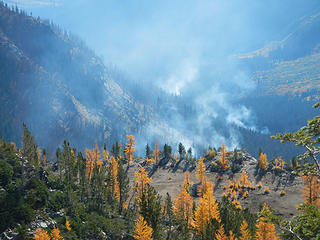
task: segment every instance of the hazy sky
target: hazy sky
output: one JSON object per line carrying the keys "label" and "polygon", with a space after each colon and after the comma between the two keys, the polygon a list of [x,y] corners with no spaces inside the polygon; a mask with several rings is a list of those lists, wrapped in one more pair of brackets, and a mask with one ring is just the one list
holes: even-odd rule
{"label": "hazy sky", "polygon": [[[286,0],[227,0],[216,1],[212,0],[178,0],[174,1],[170,0],[69,0],[7,0],[7,2],[16,3],[29,11],[33,11],[33,16],[39,16],[50,19],[81,37],[99,56],[103,56],[106,63],[113,63],[128,73],[134,78],[141,80],[163,81],[172,82],[177,74],[188,82],[201,71],[200,67],[215,68],[215,62],[225,61],[230,54],[257,49],[269,41],[281,39],[292,22],[314,9],[318,1]],[[188,73],[179,73],[180,69],[188,67]]]}

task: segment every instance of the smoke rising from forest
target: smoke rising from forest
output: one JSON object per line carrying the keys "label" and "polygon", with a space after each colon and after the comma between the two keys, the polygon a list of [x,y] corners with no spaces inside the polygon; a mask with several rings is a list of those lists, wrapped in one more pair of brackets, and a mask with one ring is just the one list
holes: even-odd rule
{"label": "smoke rising from forest", "polygon": [[[154,123],[150,123],[149,132],[145,132],[145,139],[152,139],[151,135],[155,133],[173,137],[175,141],[182,141],[188,146],[195,144],[206,143],[218,147],[224,140],[229,148],[239,146],[239,134],[230,128],[226,138],[214,124],[218,121],[243,128],[259,131],[267,131],[264,126],[257,126],[255,112],[238,102],[243,95],[249,95],[256,88],[247,69],[239,64],[234,56],[237,54],[252,51],[271,41],[281,39],[286,28],[297,16],[301,16],[307,11],[311,10],[316,1],[311,1],[308,5],[301,1],[259,1],[251,0],[244,3],[240,1],[184,1],[136,1],[128,0],[122,1],[84,0],[70,1],[66,0],[54,1],[33,1],[33,4],[23,5],[36,16],[52,19],[56,23],[80,36],[96,53],[104,59],[105,64],[114,64],[128,75],[127,81],[136,82],[142,85],[151,86],[156,86],[169,95],[177,95],[185,99],[186,103],[196,107],[198,114],[187,119],[177,111],[175,116],[169,117],[167,125],[161,123],[157,128]],[[10,3],[25,4],[22,0],[10,1]],[[45,2],[58,4],[44,4]]]}

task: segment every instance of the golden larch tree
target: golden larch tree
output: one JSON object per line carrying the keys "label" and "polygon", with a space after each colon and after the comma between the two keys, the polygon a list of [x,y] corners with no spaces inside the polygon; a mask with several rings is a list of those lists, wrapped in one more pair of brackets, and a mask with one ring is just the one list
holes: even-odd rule
{"label": "golden larch tree", "polygon": [[68,219],[66,219],[66,221],[65,226],[68,231],[71,231],[72,229],[70,225],[70,223]]}
{"label": "golden larch tree", "polygon": [[44,152],[43,151],[42,160],[43,164],[46,165],[47,161],[46,153]]}
{"label": "golden larch tree", "polygon": [[221,222],[219,209],[218,204],[218,203],[215,199],[213,195],[213,184],[211,184],[211,185],[204,194],[204,198],[207,203],[208,209],[209,218],[214,219],[215,219],[219,222]]}
{"label": "golden larch tree", "polygon": [[203,178],[205,175],[205,168],[203,160],[204,162],[204,158],[200,158],[198,162],[197,168],[196,171],[196,177],[200,182],[201,183],[203,182]]}
{"label": "golden larch tree", "polygon": [[17,147],[15,143],[16,142],[10,142],[10,144],[13,148],[14,151],[17,151]]}
{"label": "golden larch tree", "polygon": [[126,135],[127,139],[127,141],[124,151],[126,157],[128,161],[128,165],[129,164],[133,161],[133,157],[135,150],[135,140],[133,135]]}
{"label": "golden larch tree", "polygon": [[207,187],[205,191],[203,192],[203,196],[199,199],[199,203],[195,211],[193,222],[192,224],[196,231],[197,232],[201,234],[204,234],[206,229],[207,224],[209,223],[211,219],[215,219],[219,222],[221,222],[219,208],[218,209],[218,204],[215,200],[214,196],[213,195],[213,184],[208,180],[206,180]]}
{"label": "golden larch tree", "polygon": [[103,159],[107,162],[109,159],[109,155],[110,155],[108,151],[106,150],[108,149],[103,149],[103,155],[102,153]]}
{"label": "golden larch tree", "polygon": [[141,215],[136,223],[135,228],[135,235],[132,236],[137,240],[152,240],[152,235],[153,231],[151,227],[149,227],[147,223],[144,219]]}
{"label": "golden larch tree", "polygon": [[173,209],[174,214],[177,219],[181,219],[185,220],[188,226],[191,226],[192,222],[193,206],[193,199],[183,186],[182,188],[179,194],[178,194],[174,200]]}
{"label": "golden larch tree", "polygon": [[186,171],[184,175],[185,177],[184,176],[184,181],[182,187],[186,189],[187,192],[189,192],[189,186],[193,184],[193,183],[190,179],[190,172],[188,171]]}
{"label": "golden larch tree", "polygon": [[268,164],[267,159],[267,155],[264,153],[260,153],[259,158],[259,160],[258,165],[260,169],[265,170],[267,169]]}
{"label": "golden larch tree", "polygon": [[223,224],[221,224],[216,234],[215,235],[215,239],[218,240],[228,240],[228,237],[226,236]]}
{"label": "golden larch tree", "polygon": [[37,155],[38,159],[37,164],[40,165],[42,153],[42,151],[40,147],[37,147]]}
{"label": "golden larch tree", "polygon": [[178,155],[175,151],[174,156],[175,163],[176,162],[178,162]]}
{"label": "golden larch tree", "polygon": [[207,203],[203,197],[202,196],[199,200],[199,203],[196,209],[194,214],[194,218],[192,222],[192,225],[196,232],[201,235],[204,235],[209,219],[209,216]]}
{"label": "golden larch tree", "polygon": [[268,221],[264,218],[271,215],[271,213],[267,205],[265,203],[260,213],[263,217],[259,217],[258,224],[257,222],[256,229],[255,240],[279,240],[279,239],[276,235],[275,227],[274,224],[267,222]]}
{"label": "golden larch tree", "polygon": [[304,197],[304,203],[313,204],[318,207],[320,206],[320,200],[319,196],[320,192],[320,186],[319,182],[318,177],[314,176],[302,176],[303,179],[305,183],[305,186],[303,190],[302,191],[302,197]]}
{"label": "golden larch tree", "polygon": [[220,159],[219,157],[220,167],[224,170],[226,170],[231,167],[230,166],[228,163],[227,154],[227,150],[223,141],[222,144],[220,152]]}
{"label": "golden larch tree", "polygon": [[112,194],[119,203],[120,200],[120,189],[118,179],[118,163],[116,159],[115,159],[112,155],[110,159],[111,175],[112,181],[111,190]]}
{"label": "golden larch tree", "polygon": [[37,227],[36,232],[34,235],[34,239],[37,240],[51,240],[51,239],[48,233],[46,233],[48,232],[40,228],[38,228]]}
{"label": "golden larch tree", "polygon": [[240,234],[241,232],[240,240],[251,240],[252,238],[251,234],[248,228],[248,224],[244,219],[240,227]]}
{"label": "golden larch tree", "polygon": [[98,145],[96,144],[94,149],[90,150],[89,149],[85,149],[86,161],[86,165],[87,175],[90,180],[92,178],[93,170],[95,166],[99,166],[100,169],[102,165],[102,163],[101,156],[99,150]]}
{"label": "golden larch tree", "polygon": [[60,230],[54,226],[54,228],[51,233],[52,240],[61,240],[65,239],[60,235]]}
{"label": "golden larch tree", "polygon": [[152,178],[148,176],[148,175],[145,169],[141,166],[138,172],[135,172],[136,178],[136,189],[138,193],[138,197],[137,195],[138,201],[140,201],[143,193],[148,184],[152,181]]}
{"label": "golden larch tree", "polygon": [[154,155],[155,163],[157,164],[159,162],[160,154],[160,150],[158,141],[156,141],[154,149],[154,153],[153,151]]}
{"label": "golden larch tree", "polygon": [[229,232],[229,237],[226,239],[231,240],[237,240],[237,239],[233,233],[231,229]]}
{"label": "golden larch tree", "polygon": [[241,174],[240,181],[241,186],[245,188],[249,186],[250,184],[250,182],[247,175],[245,171],[243,170]]}
{"label": "golden larch tree", "polygon": [[200,186],[198,187],[197,192],[199,196],[203,196],[207,191],[209,188],[213,188],[213,184],[210,182],[206,176],[205,175],[202,179],[202,182]]}
{"label": "golden larch tree", "polygon": [[278,170],[283,170],[285,165],[285,161],[281,158],[283,157],[278,157],[280,158],[275,158],[275,166],[274,168]]}

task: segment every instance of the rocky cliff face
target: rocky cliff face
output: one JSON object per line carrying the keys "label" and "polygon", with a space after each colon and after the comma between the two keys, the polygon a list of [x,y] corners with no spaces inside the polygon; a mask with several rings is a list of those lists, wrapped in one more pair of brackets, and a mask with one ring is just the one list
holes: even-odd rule
{"label": "rocky cliff face", "polygon": [[22,122],[27,124],[38,141],[42,143],[49,148],[62,142],[65,138],[70,141],[76,146],[83,147],[87,144],[109,142],[122,136],[127,132],[137,132],[145,123],[152,111],[149,107],[139,103],[127,93],[121,89],[115,80],[111,78],[108,69],[103,65],[102,61],[79,40],[70,34],[63,31],[48,22],[28,16],[22,12],[10,10],[0,3],[0,116],[1,122],[0,135],[15,141],[19,142]]}

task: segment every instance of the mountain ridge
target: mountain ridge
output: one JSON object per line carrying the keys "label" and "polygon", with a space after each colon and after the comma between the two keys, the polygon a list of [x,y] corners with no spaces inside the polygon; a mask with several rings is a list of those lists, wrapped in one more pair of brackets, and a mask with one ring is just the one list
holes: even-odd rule
{"label": "mountain ridge", "polygon": [[[60,144],[64,137],[82,146],[89,142],[88,135],[85,140],[82,132],[93,131],[96,139],[91,139],[91,142],[107,142],[119,137],[125,132],[130,133],[138,131],[152,114],[152,108],[138,102],[127,93],[123,91],[110,75],[100,59],[79,40],[72,35],[61,30],[48,22],[27,15],[19,10],[11,11],[0,3],[0,69],[2,69],[1,80],[1,99],[3,103],[1,109],[0,117],[4,122],[0,134],[17,142],[18,137],[16,129],[20,129],[23,121],[27,123],[38,138],[43,143],[45,138],[53,137],[55,144]],[[117,123],[122,126],[117,129],[113,127]]]}

